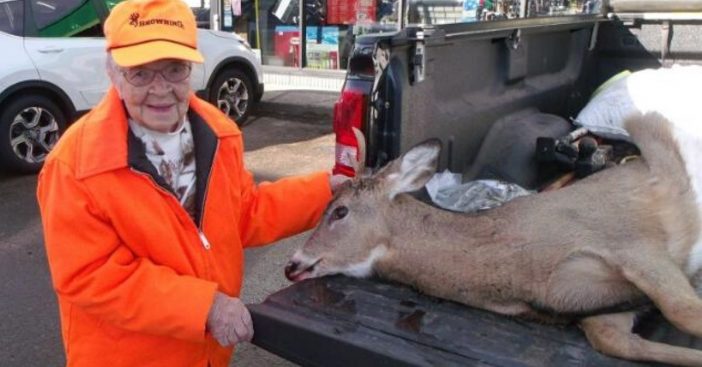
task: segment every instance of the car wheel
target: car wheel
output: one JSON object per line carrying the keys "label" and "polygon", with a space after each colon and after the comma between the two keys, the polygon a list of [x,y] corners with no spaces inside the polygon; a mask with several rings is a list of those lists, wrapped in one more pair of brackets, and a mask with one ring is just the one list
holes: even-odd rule
{"label": "car wheel", "polygon": [[210,95],[210,103],[218,107],[222,112],[226,114],[240,126],[245,122],[254,104],[254,93],[251,81],[247,74],[237,69],[229,68],[220,72],[215,79],[212,85]]}
{"label": "car wheel", "polygon": [[22,96],[9,102],[0,113],[0,161],[3,166],[13,171],[24,173],[34,173],[40,170],[46,157],[58,140],[67,123],[66,117],[56,104],[46,97],[38,95]]}

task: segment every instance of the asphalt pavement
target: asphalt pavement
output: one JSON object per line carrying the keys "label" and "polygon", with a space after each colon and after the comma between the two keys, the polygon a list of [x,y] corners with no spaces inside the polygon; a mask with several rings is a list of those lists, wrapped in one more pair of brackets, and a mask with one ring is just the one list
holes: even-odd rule
{"label": "asphalt pavement", "polygon": [[[36,175],[20,176],[0,172],[0,311],[0,365],[8,367],[49,366],[62,366],[66,362],[61,341],[56,298],[52,289],[43,242],[41,224],[35,197]],[[334,138],[332,132],[332,106],[339,93],[286,89],[282,90],[269,90],[244,127],[245,162],[258,181],[273,180],[287,175],[307,173],[318,170],[330,170],[333,164],[334,150]],[[245,282],[242,297],[245,303],[260,303],[265,297],[289,284],[283,275],[283,267],[294,250],[299,247],[308,236],[307,232],[268,246],[246,251]],[[250,344],[240,346],[230,366],[264,366],[283,367],[295,365]]]}

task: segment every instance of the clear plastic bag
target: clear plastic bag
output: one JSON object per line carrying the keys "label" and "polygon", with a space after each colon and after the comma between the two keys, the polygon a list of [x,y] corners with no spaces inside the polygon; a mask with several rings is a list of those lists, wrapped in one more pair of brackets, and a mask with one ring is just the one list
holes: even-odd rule
{"label": "clear plastic bag", "polygon": [[517,197],[529,195],[534,192],[525,189],[518,185],[496,180],[476,180],[465,183],[461,183],[461,175],[445,170],[444,172],[438,173],[426,184],[426,188],[434,204],[442,208],[458,212],[468,213],[493,208],[498,206]]}

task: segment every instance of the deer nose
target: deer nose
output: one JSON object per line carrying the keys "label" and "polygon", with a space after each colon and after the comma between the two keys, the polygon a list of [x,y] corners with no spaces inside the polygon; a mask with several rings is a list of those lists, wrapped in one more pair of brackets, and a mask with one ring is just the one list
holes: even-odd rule
{"label": "deer nose", "polygon": [[293,275],[299,267],[300,263],[296,261],[289,261],[287,265],[285,267],[285,275],[287,279],[293,281],[294,279]]}

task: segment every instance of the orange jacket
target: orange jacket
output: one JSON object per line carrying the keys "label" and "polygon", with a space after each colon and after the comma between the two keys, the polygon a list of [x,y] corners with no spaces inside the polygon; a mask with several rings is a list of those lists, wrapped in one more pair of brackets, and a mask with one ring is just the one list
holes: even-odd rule
{"label": "orange jacket", "polygon": [[158,180],[145,172],[145,157],[129,133],[125,110],[115,90],[111,90],[99,105],[69,128],[47,159],[39,178],[38,193],[48,258],[54,287],[58,295],[64,343],[68,366],[207,366],[227,366],[233,349],[221,347],[205,330],[206,317],[217,289],[232,296],[238,296],[242,285],[244,247],[265,244],[310,228],[318,221],[331,196],[327,173],[320,173],[256,185],[243,163],[242,137],[237,127],[214,107],[192,95],[190,102],[190,117],[196,147],[198,218],[193,220],[168,190],[158,184]]}

